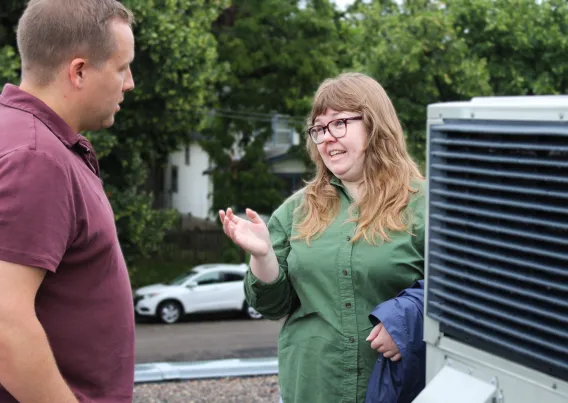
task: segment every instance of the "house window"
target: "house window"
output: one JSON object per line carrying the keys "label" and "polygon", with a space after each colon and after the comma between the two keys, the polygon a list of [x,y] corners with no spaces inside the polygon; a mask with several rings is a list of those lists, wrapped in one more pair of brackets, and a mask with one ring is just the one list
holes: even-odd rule
{"label": "house window", "polygon": [[186,165],[190,165],[190,149],[189,145],[186,145],[185,148],[185,163]]}
{"label": "house window", "polygon": [[172,193],[177,193],[178,191],[178,167],[174,165],[174,166],[171,167],[171,186],[170,188]]}

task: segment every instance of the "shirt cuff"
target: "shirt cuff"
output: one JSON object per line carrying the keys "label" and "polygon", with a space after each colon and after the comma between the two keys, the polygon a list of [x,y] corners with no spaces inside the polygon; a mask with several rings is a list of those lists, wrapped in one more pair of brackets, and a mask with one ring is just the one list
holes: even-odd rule
{"label": "shirt cuff", "polygon": [[257,294],[261,294],[265,292],[269,292],[279,287],[282,283],[286,281],[286,276],[284,271],[280,266],[278,277],[273,281],[269,283],[263,282],[255,276],[249,268],[248,274],[249,278],[249,284],[252,290]]}

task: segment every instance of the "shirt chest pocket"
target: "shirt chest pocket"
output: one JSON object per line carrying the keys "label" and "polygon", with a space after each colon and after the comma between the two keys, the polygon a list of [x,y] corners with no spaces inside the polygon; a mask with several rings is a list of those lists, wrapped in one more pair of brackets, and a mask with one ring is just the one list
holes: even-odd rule
{"label": "shirt chest pocket", "polygon": [[293,244],[287,259],[289,277],[294,285],[301,287],[306,284],[316,284],[327,281],[336,275],[337,261],[337,249],[328,245],[323,245],[316,243],[309,247],[303,242],[300,244]]}

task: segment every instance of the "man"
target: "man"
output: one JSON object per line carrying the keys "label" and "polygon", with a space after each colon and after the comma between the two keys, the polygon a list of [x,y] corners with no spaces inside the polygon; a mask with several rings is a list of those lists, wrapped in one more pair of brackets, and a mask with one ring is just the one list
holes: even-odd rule
{"label": "man", "polygon": [[133,18],[131,12],[116,0],[31,0],[19,22],[17,36],[22,63],[22,79],[19,87],[7,83],[0,97],[0,402],[45,403],[93,402],[115,403],[132,401],[134,368],[134,323],[131,288],[125,262],[118,242],[113,213],[101,183],[97,159],[90,143],[79,132],[111,127],[125,93],[134,88],[130,65],[134,57]]}

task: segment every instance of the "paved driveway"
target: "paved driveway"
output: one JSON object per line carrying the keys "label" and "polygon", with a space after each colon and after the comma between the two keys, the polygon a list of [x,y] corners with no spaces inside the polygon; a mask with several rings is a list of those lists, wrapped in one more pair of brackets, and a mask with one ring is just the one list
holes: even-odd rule
{"label": "paved driveway", "polygon": [[275,322],[263,319],[256,321],[246,319],[236,318],[232,315],[207,316],[193,316],[182,322],[172,325],[164,325],[156,322],[140,321],[136,327],[136,345],[137,363],[143,363],[163,361],[188,361],[233,358],[264,357],[277,356],[277,339],[282,321]]}

